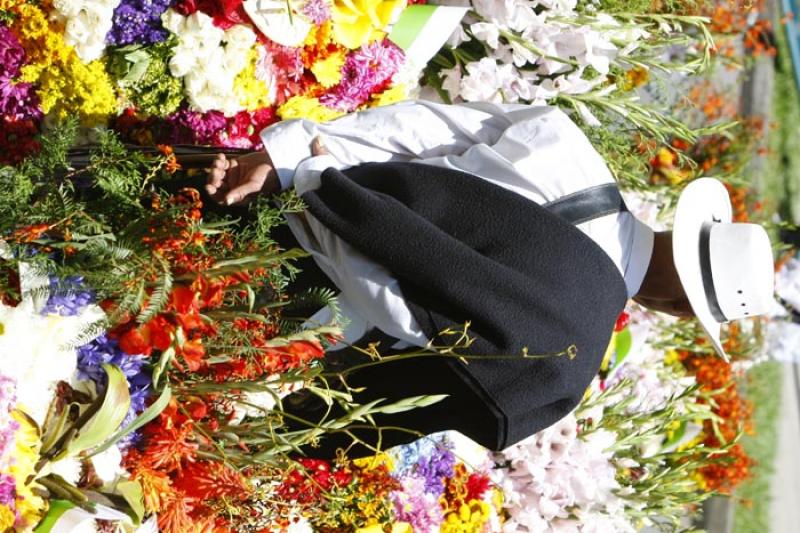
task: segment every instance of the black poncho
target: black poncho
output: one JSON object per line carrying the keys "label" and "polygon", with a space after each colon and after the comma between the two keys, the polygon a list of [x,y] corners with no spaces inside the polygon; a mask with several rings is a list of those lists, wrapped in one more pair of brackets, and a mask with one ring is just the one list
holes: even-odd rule
{"label": "black poncho", "polygon": [[[628,298],[624,281],[611,259],[597,244],[570,223],[528,199],[464,172],[413,163],[362,164],[342,172],[331,168],[322,173],[320,188],[302,195],[309,211],[324,225],[363,254],[389,270],[398,279],[404,297],[423,331],[432,339],[447,327],[460,328],[468,320],[475,343],[461,353],[494,357],[463,362],[451,358],[441,366],[454,374],[445,378],[414,373],[426,366],[414,359],[388,369],[396,379],[429,380],[433,385],[453,379],[464,382],[482,405],[484,415],[471,424],[467,415],[455,428],[447,418],[458,419],[459,401],[451,402],[447,411],[433,415],[444,420],[425,419],[424,430],[457,429],[490,449],[502,449],[556,422],[575,408],[597,372],[617,318]],[[532,356],[551,355],[543,358],[521,358],[524,349]],[[519,355],[515,360],[495,357]],[[562,354],[568,351],[574,350],[574,358]]]}

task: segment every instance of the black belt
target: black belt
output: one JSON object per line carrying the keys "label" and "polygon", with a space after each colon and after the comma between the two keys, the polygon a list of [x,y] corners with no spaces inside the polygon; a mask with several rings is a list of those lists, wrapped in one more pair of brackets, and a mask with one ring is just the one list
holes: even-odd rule
{"label": "black belt", "polygon": [[615,183],[607,183],[580,190],[543,205],[547,209],[575,225],[617,212],[629,211]]}

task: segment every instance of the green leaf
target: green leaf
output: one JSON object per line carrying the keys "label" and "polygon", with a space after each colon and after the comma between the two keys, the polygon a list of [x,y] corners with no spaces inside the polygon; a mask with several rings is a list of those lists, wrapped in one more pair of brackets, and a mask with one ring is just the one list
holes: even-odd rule
{"label": "green leaf", "polygon": [[102,405],[96,414],[81,427],[77,428],[77,434],[68,444],[66,450],[66,456],[72,456],[103,443],[109,436],[119,428],[130,408],[130,395],[127,381],[121,369],[115,365],[103,364],[103,369],[107,372],[108,382]]}
{"label": "green leaf", "polygon": [[51,500],[49,503],[49,508],[47,513],[35,528],[33,533],[49,533],[63,514],[69,510],[76,507],[72,502],[64,500]]}
{"label": "green leaf", "polygon": [[163,351],[156,366],[153,371],[152,376],[153,387],[158,390],[162,375],[170,362],[171,362],[175,354],[175,349],[171,346]]}
{"label": "green leaf", "polygon": [[158,399],[154,402],[133,421],[125,427],[118,431],[112,436],[100,447],[92,451],[90,457],[101,453],[130,433],[142,427],[157,417],[168,404],[172,396],[170,387],[166,386],[160,395]]}
{"label": "green leaf", "polygon": [[626,328],[616,334],[615,348],[616,354],[614,366],[618,367],[621,363],[629,353],[632,345],[632,336],[629,329]]}
{"label": "green leaf", "polygon": [[134,514],[134,519],[135,525],[140,525],[145,512],[143,497],[143,489],[138,481],[125,480],[117,484],[116,489],[125,499],[130,506]]}

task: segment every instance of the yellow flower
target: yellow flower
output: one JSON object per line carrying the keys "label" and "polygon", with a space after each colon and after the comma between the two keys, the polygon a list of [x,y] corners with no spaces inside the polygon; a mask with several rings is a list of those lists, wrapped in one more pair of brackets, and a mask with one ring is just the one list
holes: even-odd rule
{"label": "yellow flower", "polygon": [[341,68],[345,61],[345,56],[343,52],[337,51],[324,58],[317,61],[312,65],[311,70],[317,80],[323,87],[328,88],[338,84],[341,78]]}
{"label": "yellow flower", "polygon": [[4,505],[0,505],[0,530],[6,531],[11,529],[14,525],[16,518],[14,512],[8,507]]}
{"label": "yellow flower", "polygon": [[299,118],[304,118],[318,122],[322,122],[334,119],[344,114],[342,111],[335,110],[322,105],[317,98],[312,98],[304,96],[294,96],[288,100],[281,106],[277,109],[277,114],[284,120]]}
{"label": "yellow flower", "polygon": [[22,4],[14,9],[18,16],[13,23],[13,28],[27,54],[28,64],[22,68],[21,76],[24,81],[37,84],[42,110],[58,119],[77,114],[84,126],[90,127],[106,122],[109,116],[116,112],[117,100],[114,87],[103,63],[99,60],[84,64],[76,54],[74,48],[63,42],[63,32],[56,23],[49,23],[42,10],[34,5]]}
{"label": "yellow flower", "polygon": [[399,84],[384,91],[372,97],[372,102],[374,106],[381,106],[388,105],[408,99],[408,94],[405,85]]}
{"label": "yellow flower", "polygon": [[355,466],[367,471],[380,467],[382,465],[386,465],[387,470],[392,471],[394,467],[392,457],[385,453],[379,453],[379,454],[356,459],[352,461]]}
{"label": "yellow flower", "polygon": [[31,526],[39,521],[46,507],[45,501],[33,492],[31,484],[26,484],[27,479],[34,473],[36,464],[39,459],[40,442],[37,428],[31,423],[29,419],[20,412],[16,410],[12,412],[12,416],[19,424],[19,428],[15,434],[15,449],[13,453],[14,462],[8,470],[15,481],[16,489],[16,505],[21,517],[22,526]]}
{"label": "yellow flower", "polygon": [[347,48],[354,49],[359,47],[374,37],[376,32],[382,30],[396,19],[399,14],[406,6],[406,0],[333,0],[332,18],[334,35],[336,40]]}
{"label": "yellow flower", "polygon": [[254,48],[250,50],[247,65],[237,76],[234,82],[234,90],[236,91],[241,106],[249,111],[253,111],[271,105],[270,91],[266,83],[256,77],[256,65],[258,61],[258,51]]}
{"label": "yellow flower", "polygon": [[483,531],[484,525],[490,517],[491,506],[483,501],[474,499],[465,504],[462,504],[456,512],[448,513],[445,520],[442,524],[440,529],[441,533],[477,533]]}

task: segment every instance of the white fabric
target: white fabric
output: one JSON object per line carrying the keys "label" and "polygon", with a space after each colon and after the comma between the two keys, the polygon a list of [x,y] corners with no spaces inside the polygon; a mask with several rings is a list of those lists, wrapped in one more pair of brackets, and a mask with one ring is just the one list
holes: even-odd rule
{"label": "white fabric", "polygon": [[[516,104],[475,103],[458,105],[447,105],[424,101],[409,101],[389,106],[369,109],[325,124],[304,120],[282,121],[263,131],[260,136],[275,165],[283,189],[294,185],[299,195],[319,187],[320,172],[329,166],[343,169],[365,162],[410,161],[465,171],[541,204],[589,187],[614,181],[610,171],[579,128],[559,108]],[[289,225],[302,247],[310,252],[320,267],[342,291],[340,301],[343,311],[352,320],[345,333],[346,341],[353,342],[373,326],[397,338],[422,347],[427,341],[402,297],[397,281],[390,272],[353,249],[306,212],[301,216],[289,216]],[[606,252],[624,277],[629,296],[636,294],[646,273],[653,247],[653,231],[629,213],[615,213],[577,226]],[[318,135],[322,136],[329,155],[310,157],[310,142]],[[312,318],[322,322],[329,318],[325,309]]]}

